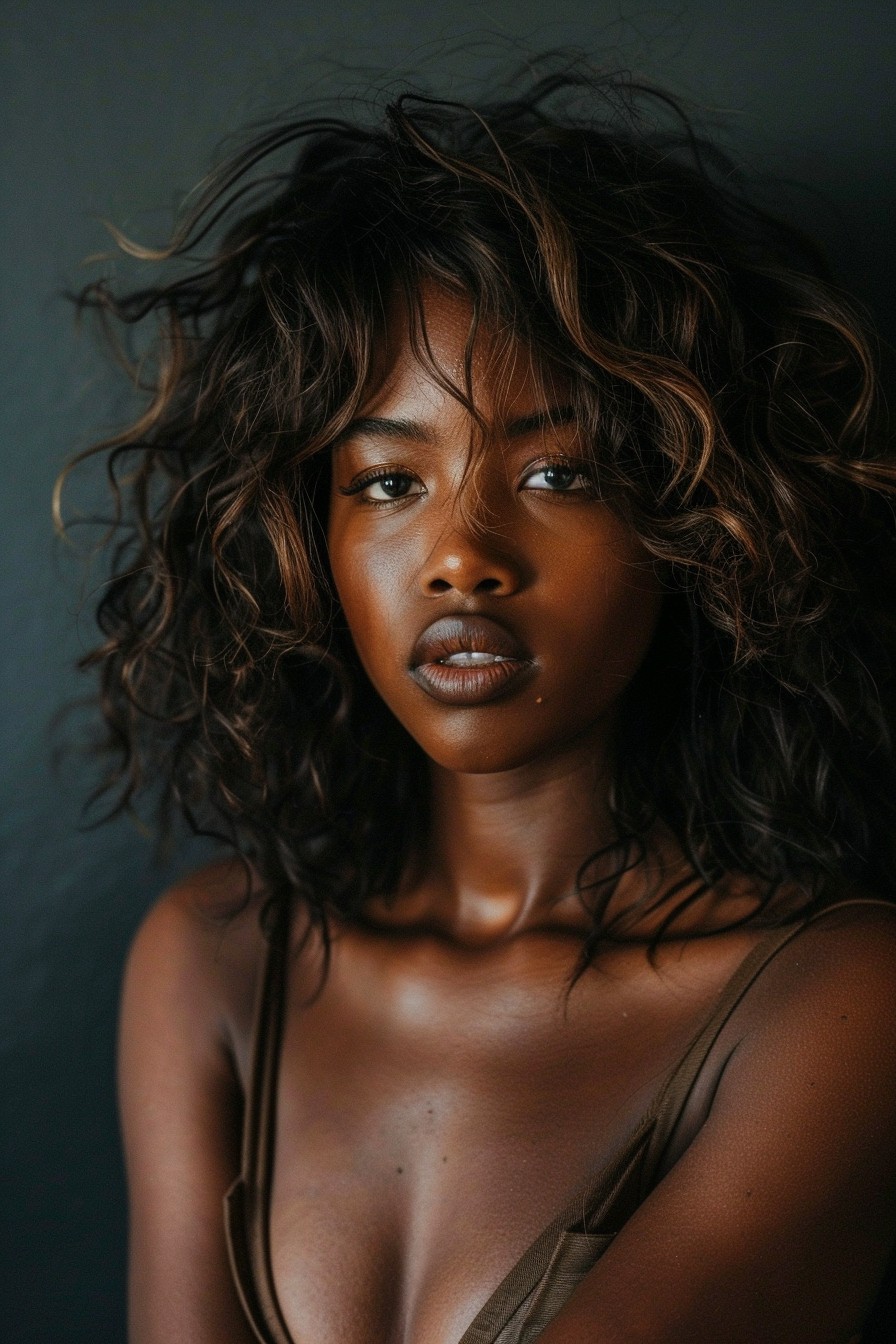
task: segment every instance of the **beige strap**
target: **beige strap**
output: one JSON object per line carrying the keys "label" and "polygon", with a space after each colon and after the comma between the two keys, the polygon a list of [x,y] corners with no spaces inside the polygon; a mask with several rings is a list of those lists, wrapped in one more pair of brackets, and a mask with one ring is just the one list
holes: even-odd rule
{"label": "beige strap", "polygon": [[808,926],[835,911],[854,906],[882,906],[892,911],[894,903],[879,898],[858,897],[841,900],[816,911],[794,924],[773,930],[759,941],[743,961],[725,987],[709,1019],[700,1030],[655,1099],[651,1112],[655,1118],[650,1146],[643,1169],[641,1198],[643,1198],[655,1182],[656,1175],[668,1145],[711,1050],[732,1014],[761,973],[780,951]]}

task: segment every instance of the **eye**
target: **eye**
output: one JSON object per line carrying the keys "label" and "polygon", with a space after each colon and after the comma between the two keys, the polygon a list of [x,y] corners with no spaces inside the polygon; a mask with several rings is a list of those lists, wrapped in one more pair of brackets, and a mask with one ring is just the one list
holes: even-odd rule
{"label": "eye", "polygon": [[384,469],[379,471],[366,474],[346,487],[340,487],[340,493],[347,496],[359,495],[365,502],[376,504],[386,504],[423,494],[425,489],[418,478],[407,472],[395,469]]}
{"label": "eye", "polygon": [[556,462],[543,465],[529,472],[524,478],[522,483],[525,488],[556,493],[588,490],[593,488],[592,483],[587,475],[573,464],[565,462]]}
{"label": "eye", "polygon": [[420,489],[414,490],[415,482],[414,478],[404,473],[390,472],[366,482],[363,491],[365,497],[376,502],[399,499],[416,493],[420,493]]}

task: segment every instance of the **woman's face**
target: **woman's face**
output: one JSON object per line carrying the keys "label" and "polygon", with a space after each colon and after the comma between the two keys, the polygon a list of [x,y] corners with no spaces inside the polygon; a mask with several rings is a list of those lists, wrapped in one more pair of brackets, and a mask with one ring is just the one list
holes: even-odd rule
{"label": "woman's face", "polygon": [[[451,771],[478,773],[508,770],[555,754],[585,738],[604,745],[614,708],[648,648],[661,600],[660,587],[648,555],[628,527],[587,489],[581,432],[565,411],[562,379],[535,378],[528,350],[492,332],[478,335],[473,360],[473,401],[483,425],[415,358],[405,324],[395,322],[386,376],[334,450],[328,544],[334,583],[359,657],[380,697],[430,758]],[[425,332],[436,366],[453,385],[463,386],[464,352],[472,314],[470,303],[431,284],[422,291]]]}

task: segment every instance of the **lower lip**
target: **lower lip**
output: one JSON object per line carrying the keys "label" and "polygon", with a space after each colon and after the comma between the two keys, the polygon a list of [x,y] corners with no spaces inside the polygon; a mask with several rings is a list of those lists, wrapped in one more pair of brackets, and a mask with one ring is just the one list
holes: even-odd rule
{"label": "lower lip", "polygon": [[522,682],[527,681],[534,668],[532,662],[514,659],[505,659],[498,662],[472,667],[459,667],[437,662],[421,664],[411,669],[411,675],[418,685],[432,698],[441,703],[462,706],[472,706],[487,703],[515,690]]}

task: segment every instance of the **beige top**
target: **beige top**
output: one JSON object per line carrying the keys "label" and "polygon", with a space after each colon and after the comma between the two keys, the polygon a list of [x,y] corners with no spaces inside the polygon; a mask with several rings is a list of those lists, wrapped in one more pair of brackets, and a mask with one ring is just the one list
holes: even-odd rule
{"label": "beige top", "polygon": [[[591,1180],[530,1245],[465,1330],[459,1344],[528,1344],[537,1339],[620,1229],[657,1183],[664,1152],[713,1044],[739,1002],[773,957],[810,922],[848,904],[889,904],[868,898],[839,902],[795,924],[769,932],[752,948],[722,991],[712,1013],[660,1087],[655,1098],[618,1155]],[[248,1320],[261,1344],[294,1344],[282,1316],[273,1279],[269,1240],[269,1210],[273,1168],[277,1081],[289,941],[285,926],[270,939],[260,998],[244,1124],[242,1171],[225,1197],[226,1227],[233,1277]]]}

